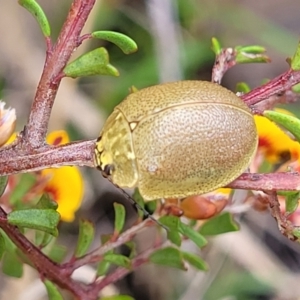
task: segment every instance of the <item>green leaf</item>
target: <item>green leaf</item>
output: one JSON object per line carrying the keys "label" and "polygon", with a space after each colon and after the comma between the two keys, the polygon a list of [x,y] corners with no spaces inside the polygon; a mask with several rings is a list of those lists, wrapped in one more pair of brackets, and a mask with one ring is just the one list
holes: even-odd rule
{"label": "green leaf", "polygon": [[108,53],[106,49],[102,47],[103,48],[98,48],[82,55],[70,63],[65,67],[63,71],[66,76],[74,78],[79,77],[97,75],[104,75],[119,76],[118,70],[109,63],[109,57]]}
{"label": "green leaf", "polygon": [[291,63],[291,69],[296,71],[300,70],[300,44],[299,42],[295,53],[292,59],[291,60],[290,65]]}
{"label": "green leaf", "polygon": [[98,300],[136,300],[132,297],[127,295],[114,295],[114,296],[100,297],[102,298]]}
{"label": "green leaf", "polygon": [[183,257],[183,259],[189,263],[191,265],[199,270],[205,271],[208,270],[208,266],[204,260],[200,257],[197,255],[187,252],[181,251],[181,253]]}
{"label": "green leaf", "polygon": [[10,251],[8,252],[12,252],[16,251],[17,247],[16,246],[7,235],[2,229],[0,229],[0,233],[4,240],[5,250]]}
{"label": "green leaf", "polygon": [[45,286],[47,291],[48,297],[49,300],[63,300],[63,298],[61,294],[57,288],[51,281],[47,280],[45,280],[44,283]]}
{"label": "green leaf", "polygon": [[49,37],[51,33],[51,29],[47,18],[44,12],[40,6],[36,1],[32,0],[18,0],[19,4],[29,11],[37,21],[41,29],[43,34],[45,37]]}
{"label": "green leaf", "polygon": [[270,58],[268,56],[261,54],[265,52],[265,48],[261,46],[253,45],[251,46],[239,46],[235,47],[236,55],[236,59],[235,57],[236,62],[241,64],[244,63],[263,63],[270,62]]}
{"label": "green leaf", "polygon": [[[144,200],[139,191],[138,188],[135,188],[134,192],[132,196],[132,197],[137,204],[143,208],[145,207],[145,203]],[[137,211],[140,218],[143,218],[144,216],[144,212],[141,210],[139,210]]]}
{"label": "green leaf", "polygon": [[64,246],[55,244],[53,246],[48,254],[48,257],[55,262],[59,263],[65,258],[67,253],[68,253],[68,249]]}
{"label": "green leaf", "polygon": [[299,204],[300,192],[294,192],[290,191],[292,192],[278,192],[279,195],[284,195],[285,197],[285,209],[288,214],[290,214],[294,212],[298,207]]}
{"label": "green leaf", "polygon": [[10,252],[6,251],[3,256],[2,263],[2,272],[7,275],[13,277],[17,278],[21,278],[23,274],[23,265],[20,261],[18,257],[15,252]]}
{"label": "green leaf", "polygon": [[129,269],[131,268],[131,262],[129,258],[123,255],[111,253],[108,253],[104,255],[103,260],[110,263],[123,267]]}
{"label": "green leaf", "polygon": [[106,40],[113,43],[119,47],[125,54],[129,54],[137,51],[138,47],[134,40],[133,40],[126,35],[117,32],[109,31],[96,31],[91,34],[92,37],[100,39]]}
{"label": "green leaf", "polygon": [[249,45],[247,46],[239,46],[235,47],[235,50],[241,52],[253,54],[261,54],[266,52],[266,48],[262,46],[256,45]]}
{"label": "green leaf", "polygon": [[1,176],[0,179],[0,197],[2,196],[4,192],[8,182],[8,176]]}
{"label": "green leaf", "polygon": [[299,227],[295,227],[292,232],[294,236],[298,237],[299,239],[300,237],[300,228]]}
{"label": "green leaf", "polygon": [[215,55],[219,55],[220,54],[222,49],[219,41],[214,37],[212,39],[212,44],[211,48],[215,54]]}
{"label": "green leaf", "polygon": [[276,111],[272,111],[266,110],[263,114],[264,116],[282,126],[292,133],[294,135],[298,142],[300,142],[300,120],[297,118],[293,116],[282,113]]}
{"label": "green leaf", "polygon": [[292,91],[296,93],[300,93],[300,84],[299,83],[297,84],[292,87]]}
{"label": "green leaf", "polygon": [[248,84],[244,82],[240,82],[236,84],[236,92],[244,93],[248,93],[250,90],[250,88]]}
{"label": "green leaf", "polygon": [[28,228],[40,230],[51,234],[55,236],[59,235],[58,234],[57,228],[60,218],[60,214],[55,211],[51,209],[26,209],[22,210],[18,210],[14,211],[8,214],[7,219],[10,224],[18,226],[22,228]]}
{"label": "green leaf", "polygon": [[105,261],[101,261],[101,263],[100,261],[97,267],[97,271],[96,273],[97,277],[106,275],[106,274],[108,271],[111,264],[109,262]]}
{"label": "green leaf", "polygon": [[116,234],[120,234],[120,233],[123,229],[125,222],[126,213],[125,208],[123,205],[115,202],[113,205],[114,205],[115,217],[114,228],[114,232],[115,230]]}
{"label": "green leaf", "polygon": [[0,262],[1,260],[1,259],[5,251],[5,239],[1,233],[0,231]]}
{"label": "green leaf", "polygon": [[186,270],[183,260],[181,252],[177,249],[172,247],[165,247],[167,248],[160,249],[156,251],[150,255],[149,260],[153,263],[160,265],[177,268],[182,270]]}
{"label": "green leaf", "polygon": [[207,244],[207,240],[198,232],[188,225],[181,223],[180,226],[180,231],[183,235],[187,237],[191,240],[200,248]]}
{"label": "green leaf", "polygon": [[41,197],[37,203],[34,207],[38,209],[51,209],[56,210],[58,207],[58,205],[56,201],[52,200],[48,193],[44,193]]}
{"label": "green leaf", "polygon": [[77,244],[76,249],[74,255],[77,258],[82,256],[86,254],[94,238],[95,230],[94,226],[90,221],[81,219],[79,225],[79,235]]}
{"label": "green leaf", "polygon": [[35,245],[40,246],[38,247],[43,248],[47,246],[53,239],[54,238],[53,235],[37,230],[35,233]]}
{"label": "green leaf", "polygon": [[181,245],[182,240],[180,235],[177,231],[173,230],[169,230],[167,233],[167,237],[169,241],[170,241],[177,246],[180,247]]}
{"label": "green leaf", "polygon": [[204,223],[200,229],[200,233],[204,235],[216,235],[228,232],[237,231],[239,230],[239,225],[234,221],[233,216],[229,213],[227,212],[225,213],[217,216],[211,219]]}
{"label": "green leaf", "polygon": [[180,226],[181,222],[179,217],[173,216],[164,216],[160,218],[159,221],[161,223],[167,227],[171,230],[179,231],[180,230]]}
{"label": "green leaf", "polygon": [[136,243],[132,241],[130,241],[125,244],[128,248],[130,252],[129,253],[128,255],[127,255],[129,259],[131,259],[135,257],[137,253],[136,248]]}

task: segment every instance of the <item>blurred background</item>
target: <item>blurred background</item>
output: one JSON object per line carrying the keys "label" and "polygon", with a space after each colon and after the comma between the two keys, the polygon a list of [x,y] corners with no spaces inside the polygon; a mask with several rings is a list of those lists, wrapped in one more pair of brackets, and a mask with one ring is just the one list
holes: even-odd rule
{"label": "blurred background", "polygon": [[[235,0],[104,0],[98,0],[83,33],[97,30],[112,30],[124,33],[133,38],[139,46],[139,52],[127,56],[113,44],[97,40],[87,41],[74,53],[74,57],[100,46],[105,46],[109,51],[111,63],[118,68],[121,74],[118,78],[101,76],[84,78],[79,80],[63,79],[51,117],[49,130],[66,129],[73,140],[82,139],[93,139],[98,136],[105,119],[115,106],[128,94],[129,89],[133,84],[138,89],[161,82],[188,79],[210,80],[214,56],[210,49],[211,37],[217,37],[225,48],[239,45],[256,44],[264,46],[272,60],[270,64],[237,65],[224,76],[223,85],[233,90],[237,82],[245,81],[253,88],[267,78],[273,78],[288,69],[286,58],[294,54],[300,33],[299,2],[291,0],[271,0],[257,1]],[[130,294],[138,300],[244,299],[300,299],[300,246],[289,241],[278,232],[277,225],[268,212],[260,213],[251,210],[237,216],[242,227],[240,232],[222,235],[211,239],[201,255],[210,264],[210,271],[206,273],[197,272],[191,269],[187,272],[151,266],[141,268],[117,284],[114,288],[125,294]],[[14,1],[0,0],[0,97],[9,105],[17,109],[17,131],[25,125],[45,59],[45,44],[39,28],[32,16]],[[86,217],[97,223],[98,234],[111,232],[113,216],[112,205],[116,198],[123,202],[122,197],[96,170],[82,169],[86,181],[85,200],[77,217]],[[23,280],[10,279],[0,273],[0,299],[6,299],[12,295],[16,299],[44,299],[36,294],[25,294],[34,290],[36,273],[28,269]],[[56,39],[72,0],[39,0],[52,25],[52,39]],[[60,241],[69,247],[75,242],[78,228],[75,223],[62,225]],[[142,250],[151,242],[151,232],[145,232],[137,239]],[[129,214],[128,227],[134,220],[134,209],[125,201]],[[297,114],[297,104],[293,104],[292,110]],[[183,246],[190,250],[191,245],[187,243]]]}

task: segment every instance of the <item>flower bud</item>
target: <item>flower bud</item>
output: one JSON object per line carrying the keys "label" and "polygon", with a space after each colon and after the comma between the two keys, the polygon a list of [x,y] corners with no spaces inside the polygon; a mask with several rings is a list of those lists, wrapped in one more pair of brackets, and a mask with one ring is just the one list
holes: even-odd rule
{"label": "flower bud", "polygon": [[186,198],[181,202],[180,207],[183,211],[183,215],[188,218],[191,219],[201,220],[210,218],[214,216],[224,209],[223,208],[227,205],[227,200],[225,199],[220,200],[216,201],[212,201],[203,196],[197,195],[195,196],[190,196]]}

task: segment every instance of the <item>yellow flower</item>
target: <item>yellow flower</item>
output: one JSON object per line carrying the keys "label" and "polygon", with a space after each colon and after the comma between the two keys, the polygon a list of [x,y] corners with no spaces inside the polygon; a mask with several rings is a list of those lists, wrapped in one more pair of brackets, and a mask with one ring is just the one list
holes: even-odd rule
{"label": "yellow flower", "polygon": [[[41,176],[48,179],[45,187],[43,191],[49,193],[52,198],[58,203],[58,207],[57,211],[60,213],[62,221],[71,222],[74,220],[74,215],[77,210],[80,206],[83,197],[83,193],[84,189],[82,176],[78,168],[66,166],[66,167],[47,169],[41,171]],[[49,134],[47,138],[47,141],[49,144],[56,145],[64,144],[69,142],[69,137],[65,131],[56,131]]]}
{"label": "yellow flower", "polygon": [[[291,137],[281,129],[273,122],[269,120],[266,117],[254,115],[259,137],[259,150],[262,151],[266,159],[271,163],[276,163],[281,161],[287,156],[288,159],[296,160],[300,158],[300,144],[297,142],[291,139]],[[279,111],[283,112],[287,114],[291,114],[290,112],[283,110]]]}

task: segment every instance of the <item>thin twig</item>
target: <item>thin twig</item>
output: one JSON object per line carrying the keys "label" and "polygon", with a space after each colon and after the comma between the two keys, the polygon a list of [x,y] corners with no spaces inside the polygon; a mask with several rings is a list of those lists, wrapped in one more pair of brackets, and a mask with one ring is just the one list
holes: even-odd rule
{"label": "thin twig", "polygon": [[0,152],[0,172],[1,176],[22,173],[26,173],[53,167],[59,167],[69,165],[95,167],[94,158],[94,154],[95,140],[91,140],[89,141],[75,142],[63,145],[53,146],[46,145],[29,153],[23,154],[22,150],[10,147],[7,151],[5,148]]}
{"label": "thin twig", "polygon": [[82,257],[77,259],[76,261],[72,261],[65,264],[61,266],[66,270],[68,270],[68,273],[71,273],[78,268],[84,265],[89,263],[98,262],[104,254],[111,250],[116,248],[131,240],[140,230],[145,229],[145,228],[155,224],[152,220],[148,219],[147,219],[142,222],[132,227],[123,233],[113,242],[109,241],[109,242],[96,249],[93,251]]}
{"label": "thin twig", "polygon": [[40,80],[32,106],[28,122],[25,128],[22,143],[26,145],[30,148],[36,149],[44,145],[51,111],[61,79],[58,79],[63,69],[69,60],[72,54],[78,45],[78,40],[82,29],[95,2],[95,0],[74,0],[58,39],[52,50],[47,52],[44,70]]}

